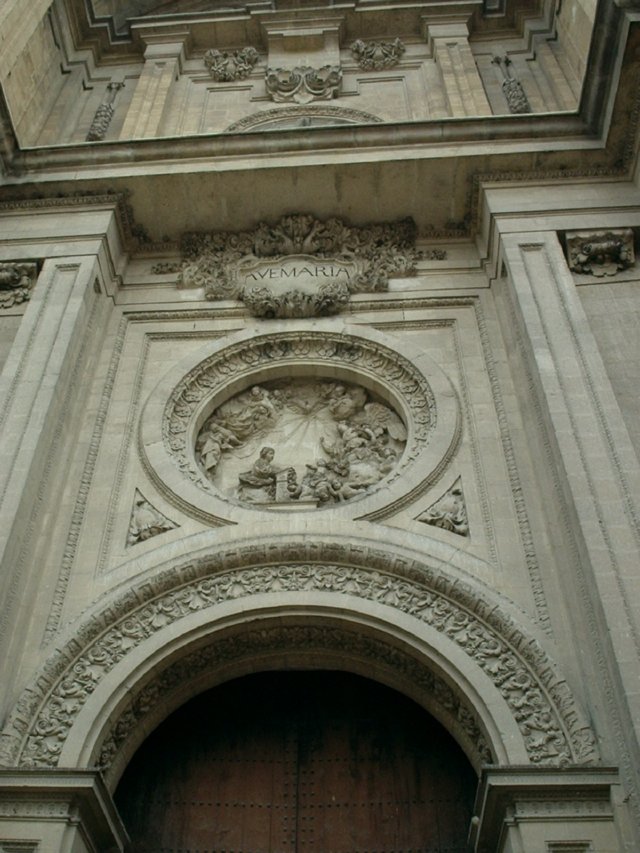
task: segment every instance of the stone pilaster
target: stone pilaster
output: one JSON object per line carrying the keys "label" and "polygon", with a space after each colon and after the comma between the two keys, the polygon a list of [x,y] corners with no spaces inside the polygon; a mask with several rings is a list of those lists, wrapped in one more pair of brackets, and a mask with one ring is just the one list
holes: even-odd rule
{"label": "stone pilaster", "polygon": [[432,24],[427,26],[427,36],[433,55],[441,74],[443,85],[451,116],[455,117],[491,115],[491,111],[473,55],[468,42],[468,29],[466,23],[452,23],[450,24]]}
{"label": "stone pilaster", "polygon": [[173,82],[178,78],[183,57],[184,45],[183,39],[170,42],[148,44],[144,56],[144,65],[136,86],[120,135],[120,139],[129,139],[153,137],[158,135]]}

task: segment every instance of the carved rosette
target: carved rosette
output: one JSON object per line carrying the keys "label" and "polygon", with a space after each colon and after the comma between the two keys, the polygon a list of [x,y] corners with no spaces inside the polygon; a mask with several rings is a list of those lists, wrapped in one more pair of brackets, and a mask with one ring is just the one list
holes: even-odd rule
{"label": "carved rosette", "polygon": [[0,263],[0,309],[7,309],[29,300],[31,291],[36,283],[38,271],[36,263]]}
{"label": "carved rosette", "polygon": [[262,222],[254,231],[243,232],[193,233],[184,235],[181,245],[183,260],[178,286],[186,288],[203,287],[207,299],[240,299],[256,316],[277,318],[319,316],[336,313],[345,305],[351,293],[385,291],[391,276],[413,274],[419,255],[415,248],[416,230],[412,220],[359,227],[348,226],[338,218],[322,222],[307,214],[285,216],[273,226]]}
{"label": "carved rosette", "polygon": [[366,42],[360,39],[356,40],[351,46],[352,55],[362,70],[368,71],[389,69],[397,65],[405,51],[405,47],[401,39],[397,38],[392,41],[376,41]]}
{"label": "carved rosette", "polygon": [[621,271],[631,267],[635,264],[634,243],[634,234],[632,228],[614,230],[570,232],[566,234],[569,266],[573,272],[592,275],[599,277],[612,276]]}
{"label": "carved rosette", "polygon": [[[598,760],[594,736],[576,705],[568,686],[538,642],[524,633],[517,621],[461,580],[453,580],[427,564],[408,559],[396,560],[377,549],[331,544],[333,563],[318,561],[318,544],[296,546],[301,557],[307,549],[316,559],[296,561],[293,547],[284,546],[279,556],[272,544],[232,551],[179,566],[127,592],[84,624],[66,646],[61,647],[23,696],[9,718],[2,733],[0,759],[4,764],[31,767],[56,767],[79,714],[109,673],[158,632],[180,635],[182,620],[192,620],[200,611],[214,621],[221,604],[255,596],[295,593],[346,596],[395,610],[418,621],[456,645],[491,682],[506,703],[521,734],[531,764],[541,765],[589,764]],[[220,645],[216,666],[239,654],[232,643],[230,650]],[[122,734],[116,734],[115,748],[130,728],[124,711]],[[143,686],[130,683],[126,690],[134,701]],[[111,760],[114,748],[106,740],[103,760]],[[243,654],[247,660],[257,647],[246,643]],[[354,656],[350,645],[346,649],[347,659]],[[239,636],[241,654],[245,633]],[[109,729],[118,732],[118,720]]]}
{"label": "carved rosette", "polygon": [[300,104],[306,104],[320,100],[328,100],[337,97],[342,80],[342,72],[339,66],[326,65],[318,69],[307,66],[301,66],[290,69],[267,69],[265,79],[267,94],[276,102],[281,103],[294,102]]}

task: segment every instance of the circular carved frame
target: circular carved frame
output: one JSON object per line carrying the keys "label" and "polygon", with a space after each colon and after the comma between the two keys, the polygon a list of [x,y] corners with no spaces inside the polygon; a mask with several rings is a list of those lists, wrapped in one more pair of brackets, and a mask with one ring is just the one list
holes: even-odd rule
{"label": "circular carved frame", "polygon": [[233,544],[233,530],[202,534],[182,543],[189,558],[176,556],[170,546],[157,549],[154,565],[135,582],[110,595],[74,627],[19,700],[2,733],[0,756],[4,764],[31,767],[102,765],[113,786],[142,739],[176,707],[210,686],[252,671],[294,668],[338,668],[366,675],[410,695],[445,724],[478,770],[483,763],[548,765],[589,764],[598,760],[594,737],[569,689],[526,616],[453,567],[445,554],[427,556],[398,547],[385,549],[355,535],[343,540],[319,534]]}
{"label": "circular carved frame", "polygon": [[402,355],[390,347],[388,338],[374,331],[346,326],[338,332],[334,324],[325,330],[319,321],[309,324],[269,324],[269,333],[256,334],[254,329],[235,334],[181,362],[162,379],[151,394],[143,410],[139,433],[140,452],[145,468],[159,490],[182,511],[210,524],[252,522],[257,513],[271,512],[268,506],[245,506],[220,494],[197,464],[194,451],[196,437],[205,420],[216,407],[234,395],[261,382],[288,377],[336,380],[361,385],[388,404],[405,419],[408,435],[405,449],[393,472],[359,498],[321,508],[323,513],[339,513],[341,518],[381,519],[395,512],[414,499],[438,479],[455,452],[461,431],[460,409],[455,390],[443,371],[416,347],[403,345]]}

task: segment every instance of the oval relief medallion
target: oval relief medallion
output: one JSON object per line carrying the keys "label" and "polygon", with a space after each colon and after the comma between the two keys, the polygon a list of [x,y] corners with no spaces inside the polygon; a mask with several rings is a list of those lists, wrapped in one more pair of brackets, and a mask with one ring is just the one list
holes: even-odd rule
{"label": "oval relief medallion", "polygon": [[218,406],[205,422],[196,439],[196,458],[206,477],[224,495],[251,504],[294,504],[300,507],[344,502],[362,496],[395,469],[406,445],[407,429],[399,414],[361,385],[330,380],[274,380],[253,386]]}

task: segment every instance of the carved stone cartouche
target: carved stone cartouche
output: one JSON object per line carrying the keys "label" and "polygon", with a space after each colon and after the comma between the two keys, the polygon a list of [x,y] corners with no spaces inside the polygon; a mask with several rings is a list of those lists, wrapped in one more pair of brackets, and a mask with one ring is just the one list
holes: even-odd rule
{"label": "carved stone cartouche", "polygon": [[326,65],[318,69],[307,66],[301,66],[290,69],[279,68],[275,69],[267,69],[265,79],[267,94],[276,102],[280,103],[293,102],[301,104],[307,104],[313,101],[322,100],[329,100],[337,96],[342,80],[342,72],[339,66]]}
{"label": "carved stone cartouche", "polygon": [[632,267],[635,262],[633,229],[628,228],[615,230],[570,232],[566,234],[569,266],[574,273],[589,274],[599,277],[612,276],[622,270]]}
{"label": "carved stone cartouche", "polygon": [[469,528],[465,501],[460,477],[459,476],[449,489],[425,511],[418,516],[417,520],[429,525],[463,536],[469,536]]}
{"label": "carved stone cartouche", "polygon": [[321,221],[308,214],[297,214],[284,217],[275,224],[262,223],[253,231],[185,234],[182,240],[182,269],[179,281],[181,287],[203,287],[207,299],[241,299],[255,316],[280,318],[334,315],[346,305],[351,293],[386,291],[390,276],[412,274],[419,255],[415,248],[415,227],[412,220],[357,227],[348,226],[338,218]]}
{"label": "carved stone cartouche", "polygon": [[0,263],[0,308],[6,309],[29,300],[31,291],[35,284],[37,277],[37,263]]}
{"label": "carved stone cartouche", "polygon": [[376,41],[366,42],[360,39],[356,40],[351,46],[351,51],[360,68],[367,71],[388,69],[397,65],[405,51],[405,45],[397,38],[392,41]]}
{"label": "carved stone cartouche", "polygon": [[230,52],[222,51],[215,49],[209,49],[204,56],[204,63],[208,69],[211,76],[216,82],[230,82],[248,77],[258,61],[259,55],[255,48],[250,46]]}
{"label": "carved stone cartouche", "polygon": [[[406,443],[407,430],[399,416],[387,406],[371,399],[369,392],[360,386],[343,384],[328,380],[280,380],[251,388],[232,398],[217,408],[205,422],[196,440],[196,457],[207,478],[223,492],[244,502],[264,504],[301,501],[317,505],[339,503],[364,494],[393,470]],[[286,459],[290,465],[284,468],[277,464],[276,456]],[[251,468],[246,470],[247,456],[255,460]],[[260,444],[259,456],[254,459]]]}

